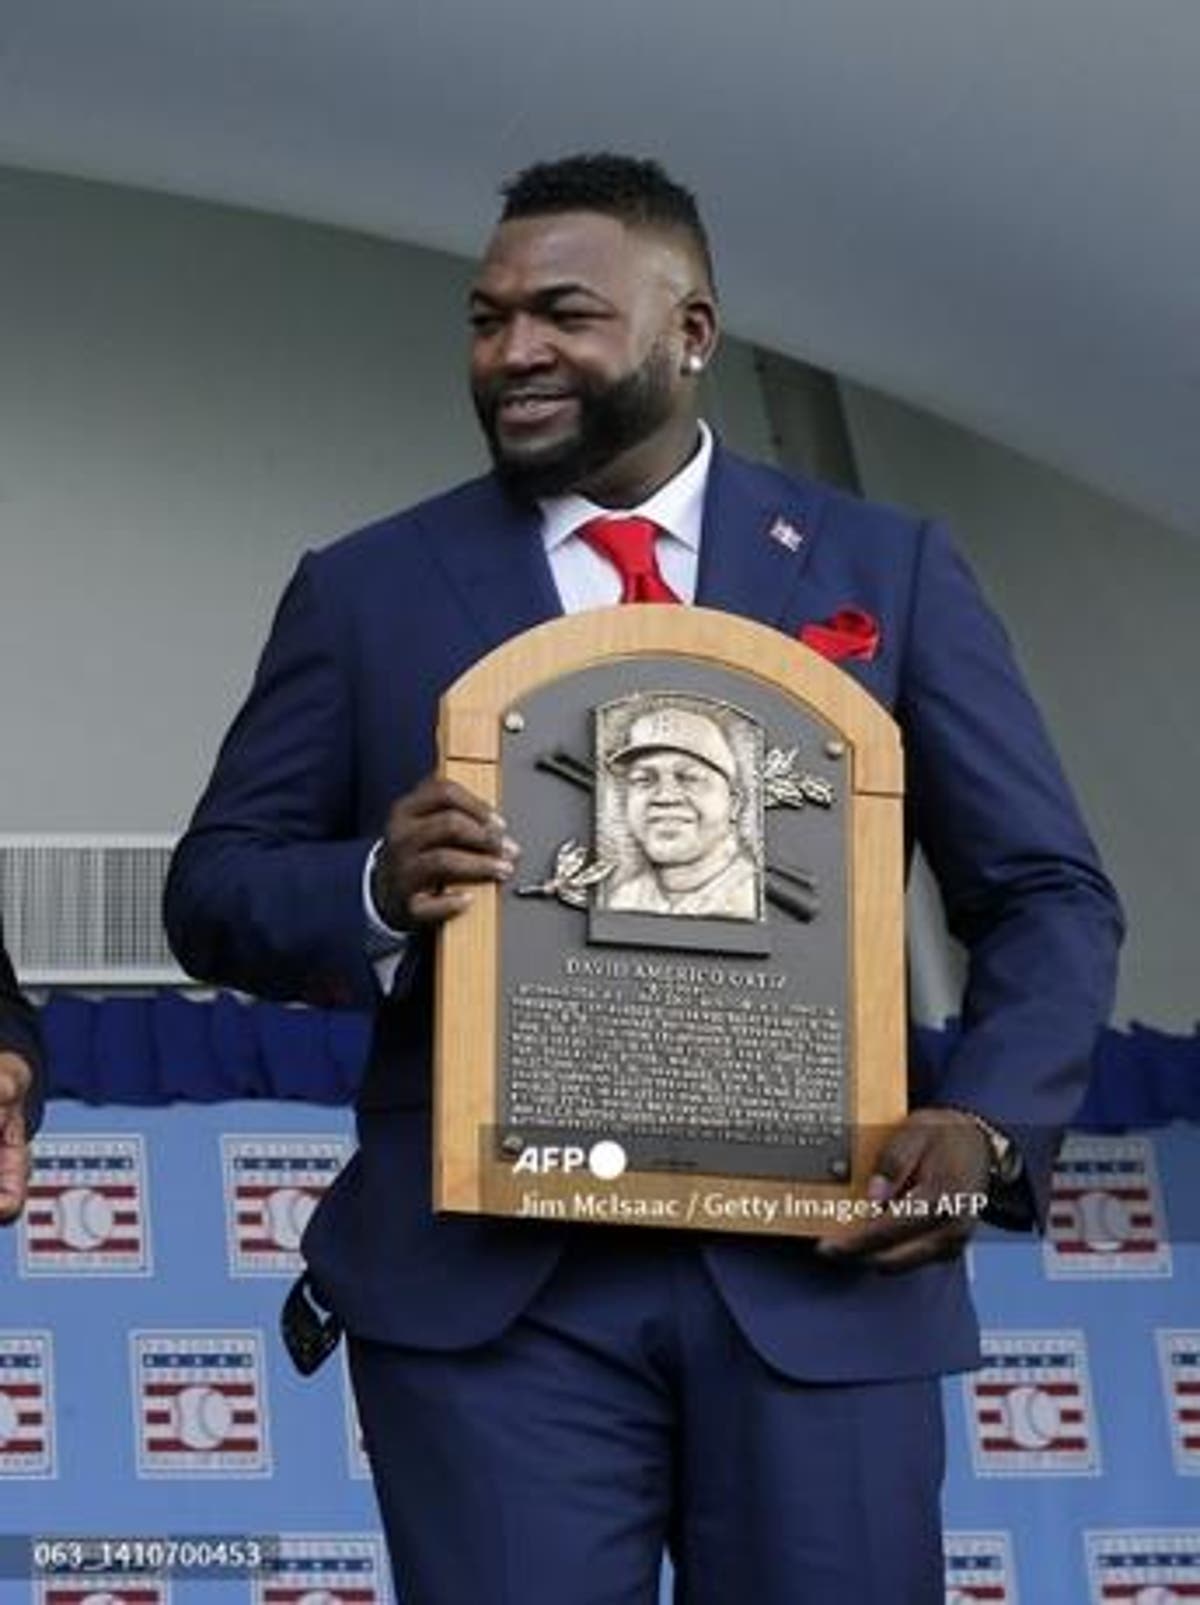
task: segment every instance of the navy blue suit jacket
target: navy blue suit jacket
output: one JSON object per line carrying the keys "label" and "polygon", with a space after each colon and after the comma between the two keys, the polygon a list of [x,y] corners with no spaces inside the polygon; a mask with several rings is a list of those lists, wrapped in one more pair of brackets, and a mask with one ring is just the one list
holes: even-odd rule
{"label": "navy blue suit jacket", "polygon": [[[844,665],[903,725],[910,823],[939,880],[951,925],[971,953],[963,1035],[939,1079],[912,1064],[914,1102],[966,1105],[1019,1134],[1035,1195],[1044,1198],[1056,1135],[1080,1100],[1094,1037],[1109,1008],[1120,914],[1000,627],[941,530],[716,450],[706,500],[697,601],[795,634],[851,606],[880,621],[877,656]],[[488,475],[304,558],[281,604],[252,689],[225,742],[212,780],[172,866],[165,910],[177,955],[194,974],[267,997],[377,1007],[377,987],[365,953],[361,870],[391,803],[433,768],[436,703],[453,680],[499,642],[560,612],[535,513],[511,501]],[[492,1337],[530,1300],[553,1266],[568,1226],[431,1215],[429,1087],[431,1007],[429,951],[421,950],[406,994],[379,1006],[359,1113],[360,1151],[316,1213],[304,1246],[320,1287],[353,1332],[374,1339],[447,1349]],[[960,1264],[938,1264],[901,1277],[819,1262],[806,1243],[722,1238],[703,1250],[735,1320],[764,1357],[788,1373],[816,1380],[926,1375],[974,1363],[978,1339]],[[767,533],[781,515],[803,536],[795,550]]]}

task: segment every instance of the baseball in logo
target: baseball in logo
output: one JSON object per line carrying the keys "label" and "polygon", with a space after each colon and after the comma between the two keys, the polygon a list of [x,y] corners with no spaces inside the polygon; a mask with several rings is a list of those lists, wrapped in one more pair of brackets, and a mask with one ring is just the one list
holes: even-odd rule
{"label": "baseball in logo", "polygon": [[300,1266],[299,1243],[319,1199],[349,1157],[350,1144],[340,1137],[314,1138],[224,1136],[221,1141],[230,1265],[232,1275],[294,1275]]}
{"label": "baseball in logo", "polygon": [[1083,1333],[1076,1332],[995,1332],[983,1334],[984,1369],[964,1380],[976,1475],[1094,1475],[1100,1471],[1100,1456]]}
{"label": "baseball in logo", "polygon": [[138,1471],[140,1476],[256,1476],[270,1473],[261,1333],[132,1333]]}
{"label": "baseball in logo", "polygon": [[944,1539],[945,1571],[945,1605],[978,1605],[981,1601],[991,1605],[1018,1605],[1010,1541],[1008,1533],[959,1533],[947,1532]]}
{"label": "baseball in logo", "polygon": [[43,1478],[55,1475],[51,1340],[49,1333],[6,1333],[0,1333],[0,1478]]}
{"label": "baseball in logo", "polygon": [[1088,1532],[1085,1536],[1091,1605],[1186,1605],[1200,1598],[1200,1531],[1157,1530]]}
{"label": "baseball in logo", "polygon": [[1157,1338],[1176,1468],[1181,1475],[1200,1473],[1200,1330],[1186,1331],[1159,1331]]}
{"label": "baseball in logo", "polygon": [[269,1558],[255,1582],[254,1605],[385,1605],[386,1596],[380,1539],[369,1535],[291,1535],[280,1536],[276,1552]]}
{"label": "baseball in logo", "polygon": [[58,1581],[44,1580],[40,1583],[37,1598],[38,1605],[169,1605],[169,1586],[165,1581],[147,1576],[138,1576],[124,1573],[89,1573],[85,1580]]}
{"label": "baseball in logo", "polygon": [[1075,1277],[1168,1276],[1173,1268],[1151,1138],[1144,1137],[1087,1137],[1071,1134],[1055,1166],[1047,1234],[1043,1248],[1045,1274],[1058,1280]]}
{"label": "baseball in logo", "polygon": [[20,1229],[22,1275],[146,1275],[151,1271],[144,1143],[140,1134],[117,1136],[40,1138],[35,1141],[27,1206]]}

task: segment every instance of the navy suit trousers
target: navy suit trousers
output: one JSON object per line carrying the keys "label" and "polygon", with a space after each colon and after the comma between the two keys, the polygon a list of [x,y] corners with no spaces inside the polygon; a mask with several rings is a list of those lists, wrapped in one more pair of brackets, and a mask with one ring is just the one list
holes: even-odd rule
{"label": "navy suit trousers", "polygon": [[742,1338],[715,1289],[697,1246],[681,1237],[599,1229],[578,1234],[541,1294],[501,1336],[477,1348],[447,1353],[351,1340],[352,1371],[402,1605],[656,1605],[664,1548],[675,1563],[675,1605],[942,1605],[943,1587],[938,1506],[945,1451],[937,1378],[836,1386],[797,1382],[768,1366]]}

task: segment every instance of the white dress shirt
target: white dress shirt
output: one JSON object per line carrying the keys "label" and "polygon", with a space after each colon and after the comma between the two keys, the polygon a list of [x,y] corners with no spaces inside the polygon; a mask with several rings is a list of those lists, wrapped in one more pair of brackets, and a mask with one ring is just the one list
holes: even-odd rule
{"label": "white dress shirt", "polygon": [[540,501],[546,554],[565,614],[620,602],[622,584],[616,568],[577,534],[580,528],[596,518],[638,516],[654,521],[664,533],[656,542],[656,555],[664,580],[685,603],[695,599],[705,493],[713,446],[712,434],[702,421],[700,446],[682,469],[647,500],[631,508],[602,507],[575,493]]}
{"label": "white dress shirt", "polygon": [[[622,581],[615,567],[577,534],[580,528],[596,518],[638,516],[654,521],[663,532],[656,542],[655,554],[664,580],[684,603],[695,600],[705,495],[714,442],[708,426],[701,420],[699,448],[677,474],[641,504],[626,508],[602,507],[575,493],[539,501],[547,558],[564,613],[569,614],[620,602]],[[376,842],[364,866],[362,886],[367,933],[366,948],[384,993],[391,993],[407,944],[407,934],[393,930],[379,917],[370,893],[371,873],[383,842]]]}

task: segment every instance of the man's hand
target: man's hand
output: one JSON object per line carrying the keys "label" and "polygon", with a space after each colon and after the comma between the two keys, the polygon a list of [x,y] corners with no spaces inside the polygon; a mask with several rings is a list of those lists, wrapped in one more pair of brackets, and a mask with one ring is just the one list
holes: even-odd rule
{"label": "man's hand", "polygon": [[990,1157],[987,1137],[970,1116],[958,1109],[924,1108],[911,1114],[886,1143],[868,1185],[868,1198],[882,1207],[882,1215],[859,1228],[817,1241],[817,1251],[830,1261],[845,1260],[887,1271],[906,1271],[935,1260],[957,1257],[964,1248],[978,1220],[978,1212],[969,1208],[972,1197],[983,1199],[989,1185]]}
{"label": "man's hand", "polygon": [[370,892],[382,921],[398,931],[446,921],[469,905],[471,884],[502,882],[511,877],[520,848],[507,836],[505,822],[495,810],[458,784],[429,776],[414,790],[395,802],[389,813],[382,850],[377,857]]}
{"label": "man's hand", "polygon": [[25,1202],[30,1166],[30,1156],[25,1127],[25,1100],[32,1081],[32,1071],[25,1059],[12,1052],[0,1051],[0,1225],[9,1224],[17,1218]]}

